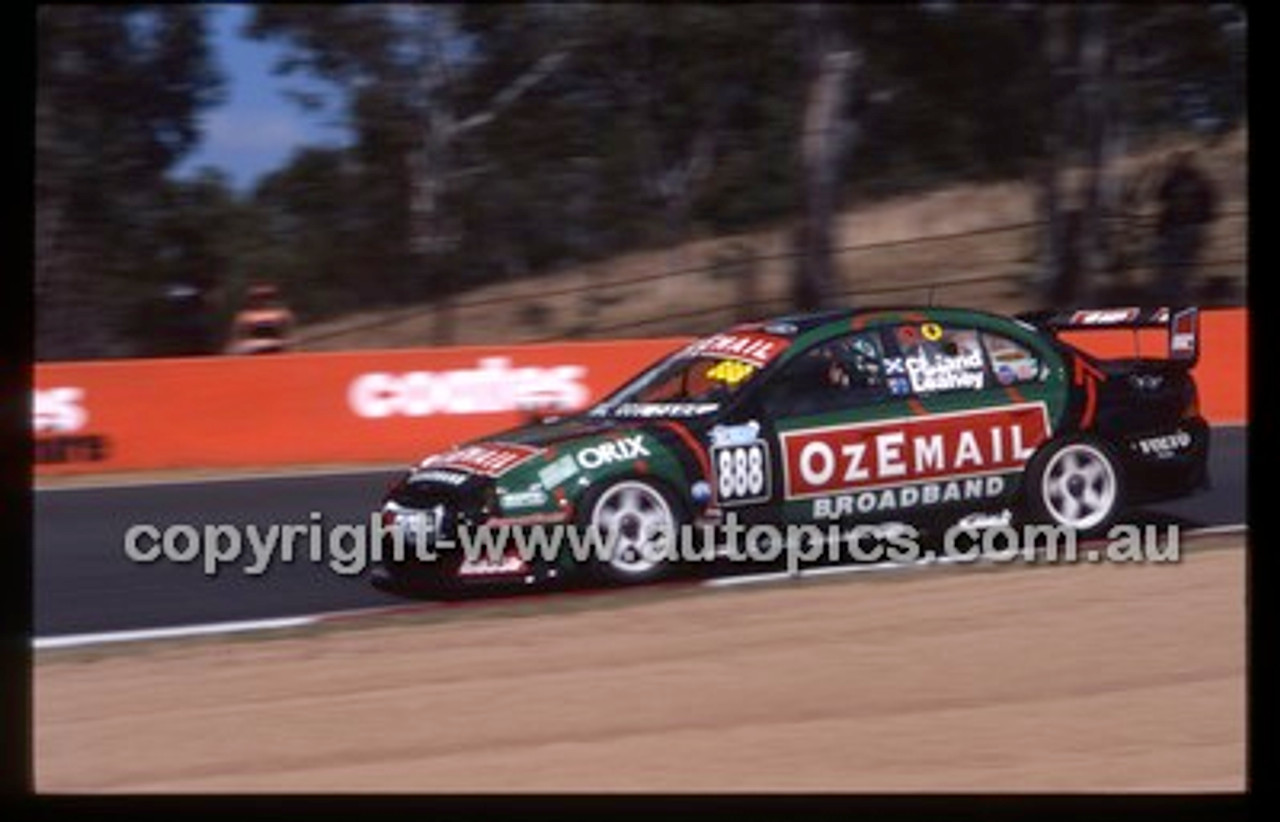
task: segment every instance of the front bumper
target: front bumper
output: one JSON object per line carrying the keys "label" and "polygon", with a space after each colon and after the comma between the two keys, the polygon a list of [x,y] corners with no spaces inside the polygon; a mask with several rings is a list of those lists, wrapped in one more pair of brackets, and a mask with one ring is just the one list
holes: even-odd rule
{"label": "front bumper", "polygon": [[440,553],[436,559],[426,562],[416,558],[398,560],[385,558],[371,567],[370,582],[375,588],[391,593],[406,594],[454,593],[474,589],[520,589],[554,583],[562,575],[559,569],[541,562],[523,563],[508,562],[497,566],[464,562],[463,552],[459,549]]}
{"label": "front bumper", "polygon": [[[406,532],[400,545],[391,534],[384,535],[380,558],[372,564],[369,580],[374,587],[392,593],[446,593],[478,588],[520,588],[552,582],[561,575],[560,569],[543,562],[524,562],[512,553],[499,563],[467,562],[458,536],[460,527],[477,527],[489,519],[488,488],[479,482],[460,488],[429,483],[404,484],[389,490],[383,510],[393,515],[388,519],[429,517],[432,523],[429,532],[440,539],[427,538],[419,549],[417,541]],[[452,547],[440,546],[440,541],[447,541]]]}

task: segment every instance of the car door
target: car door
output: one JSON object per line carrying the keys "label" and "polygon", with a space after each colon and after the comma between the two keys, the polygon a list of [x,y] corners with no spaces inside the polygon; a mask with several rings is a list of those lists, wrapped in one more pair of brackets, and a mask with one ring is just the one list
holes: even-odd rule
{"label": "car door", "polygon": [[1045,396],[1048,384],[1048,365],[1029,348],[1008,337],[974,324],[931,322],[903,322],[887,327],[886,378],[907,401],[909,416],[901,422],[908,469],[902,478],[911,482],[897,491],[898,508],[918,507],[927,523],[951,520],[970,513],[996,511],[1006,506],[1017,490],[1023,467],[1052,431]]}
{"label": "car door", "polygon": [[929,529],[970,512],[999,510],[1013,493],[1022,466],[1049,431],[1044,404],[1018,394],[1019,386],[1033,395],[1045,369],[1031,351],[1017,349],[1008,339],[990,342],[1001,357],[999,372],[993,371],[985,334],[975,326],[919,320],[846,333],[818,343],[790,361],[760,393],[758,415],[763,449],[768,450],[773,516],[784,522],[824,524],[902,522]]}
{"label": "car door", "polygon": [[[904,399],[894,396],[885,377],[885,341],[880,330],[874,328],[844,334],[816,343],[790,360],[758,393],[752,406],[753,418],[747,423],[759,429],[757,440],[769,473],[764,479],[770,489],[769,500],[741,513],[747,521],[762,510],[767,510],[769,521],[789,523],[832,522],[832,499],[857,485],[867,463],[850,464],[850,460],[865,459],[866,455],[842,454],[835,438],[846,427],[906,413]],[[863,522],[894,517],[863,516]]]}

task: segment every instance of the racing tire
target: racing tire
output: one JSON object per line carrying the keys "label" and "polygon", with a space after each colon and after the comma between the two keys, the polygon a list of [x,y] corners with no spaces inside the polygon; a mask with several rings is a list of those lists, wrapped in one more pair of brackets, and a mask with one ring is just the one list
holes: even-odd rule
{"label": "racing tire", "polygon": [[1097,438],[1084,435],[1071,435],[1051,443],[1034,456],[1025,472],[1022,510],[1018,519],[1024,522],[1072,527],[1083,537],[1103,536],[1126,505],[1126,481],[1121,464],[1110,447]]}
{"label": "racing tire", "polygon": [[[599,580],[613,584],[634,584],[654,582],[674,572],[673,551],[680,527],[687,519],[684,506],[663,486],[643,479],[627,478],[612,483],[588,494],[578,508],[577,524],[581,529],[594,528],[602,539],[613,540],[612,549],[606,558],[595,557],[591,562],[591,573]],[[666,542],[656,539],[660,532],[670,535]]]}

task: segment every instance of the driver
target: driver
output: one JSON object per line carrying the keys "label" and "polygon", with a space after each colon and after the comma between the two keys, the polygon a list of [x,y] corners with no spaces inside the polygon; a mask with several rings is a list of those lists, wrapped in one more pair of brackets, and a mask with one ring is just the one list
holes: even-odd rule
{"label": "driver", "polygon": [[846,365],[836,358],[833,353],[824,353],[825,358],[829,360],[825,373],[826,382],[831,387],[843,390],[848,389],[852,383],[852,378]]}
{"label": "driver", "polygon": [[846,390],[855,387],[870,387],[880,384],[880,363],[878,357],[867,341],[857,338],[850,340],[841,340],[818,350],[818,356],[827,361],[822,373],[827,386],[841,390]]}

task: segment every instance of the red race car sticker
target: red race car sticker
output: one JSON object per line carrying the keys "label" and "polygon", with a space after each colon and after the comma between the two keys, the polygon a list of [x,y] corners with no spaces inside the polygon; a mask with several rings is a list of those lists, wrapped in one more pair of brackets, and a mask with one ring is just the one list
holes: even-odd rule
{"label": "red race car sticker", "polygon": [[540,449],[524,445],[507,443],[484,443],[460,448],[429,458],[422,463],[420,467],[449,467],[493,477],[498,476],[508,471],[539,453]]}
{"label": "red race car sticker", "polygon": [[1007,472],[1024,464],[1051,432],[1045,403],[1035,402],[981,409],[797,430],[781,433],[786,499],[803,499],[851,490],[867,490],[947,477],[968,477]]}
{"label": "red race car sticker", "polygon": [[768,334],[744,331],[714,335],[691,343],[683,353],[688,356],[712,356],[738,360],[757,367],[765,366],[783,352],[790,342],[788,339]]}
{"label": "red race car sticker", "polygon": [[1069,319],[1069,325],[1108,325],[1134,322],[1140,315],[1140,309],[1135,307],[1128,308],[1104,309],[1087,309],[1074,311]]}

